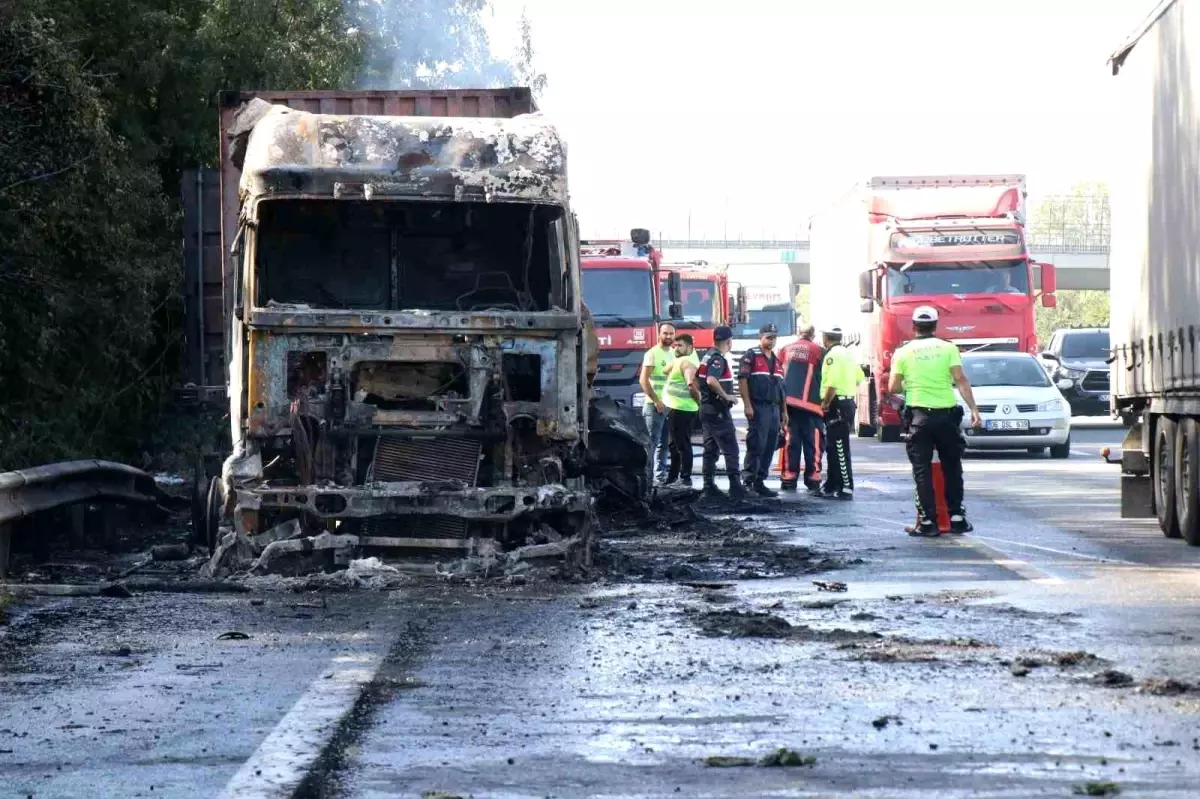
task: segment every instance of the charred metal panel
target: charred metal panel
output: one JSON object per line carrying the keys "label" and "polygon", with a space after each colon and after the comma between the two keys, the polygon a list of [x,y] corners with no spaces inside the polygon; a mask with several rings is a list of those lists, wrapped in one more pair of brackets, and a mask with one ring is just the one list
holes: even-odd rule
{"label": "charred metal panel", "polygon": [[241,196],[250,200],[274,196],[361,197],[367,199],[386,197],[433,197],[457,201],[477,200],[545,203],[567,206],[566,151],[555,128],[537,113],[504,120],[489,118],[433,118],[312,114],[255,101],[245,106],[243,126],[251,126],[239,188]]}
{"label": "charred metal panel", "polygon": [[226,383],[225,325],[222,298],[221,213],[218,170],[209,168],[184,170],[181,181],[181,201],[184,214],[183,287],[186,346],[185,381],[199,387],[224,387]]}
{"label": "charred metal panel", "polygon": [[469,486],[476,485],[482,448],[480,441],[445,437],[436,439],[394,439],[382,438],[377,446],[370,476],[372,481],[387,482],[418,481],[460,481]]}

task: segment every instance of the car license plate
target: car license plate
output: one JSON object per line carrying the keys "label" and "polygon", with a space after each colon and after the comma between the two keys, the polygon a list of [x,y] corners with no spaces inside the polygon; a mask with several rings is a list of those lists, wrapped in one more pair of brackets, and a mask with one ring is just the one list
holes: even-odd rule
{"label": "car license plate", "polygon": [[1110,395],[1101,395],[1100,400],[1101,402],[1108,403],[1110,400]]}
{"label": "car license plate", "polygon": [[986,423],[986,429],[990,431],[1023,431],[1029,429],[1029,420],[988,420]]}

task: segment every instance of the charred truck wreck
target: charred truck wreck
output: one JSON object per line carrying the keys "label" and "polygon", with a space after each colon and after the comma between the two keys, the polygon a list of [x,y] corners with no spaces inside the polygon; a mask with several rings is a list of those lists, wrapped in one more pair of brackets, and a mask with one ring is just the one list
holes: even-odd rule
{"label": "charred truck wreck", "polygon": [[[550,538],[588,536],[597,482],[611,469],[634,472],[636,479],[610,474],[604,483],[638,495],[648,491],[648,458],[640,465],[635,458],[649,442],[615,409],[593,407],[584,370],[590,347],[582,320],[576,224],[568,202],[565,149],[555,129],[536,111],[510,117],[321,114],[243,96],[226,131],[230,161],[239,169],[236,228],[228,269],[229,394],[233,449],[208,496],[210,546],[219,522],[231,519],[235,531],[252,536],[296,519],[307,534],[357,535],[357,546],[474,551],[483,540],[507,549]],[[598,428],[597,451],[589,455],[589,416]]]}

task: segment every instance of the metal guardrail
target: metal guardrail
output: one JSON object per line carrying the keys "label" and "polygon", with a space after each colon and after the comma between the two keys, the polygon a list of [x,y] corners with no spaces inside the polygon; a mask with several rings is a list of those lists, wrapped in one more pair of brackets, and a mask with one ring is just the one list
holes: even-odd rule
{"label": "metal guardrail", "polygon": [[168,499],[150,474],[125,464],[99,460],[82,460],[56,463],[21,470],[0,473],[0,576],[4,575],[7,569],[11,544],[12,522],[37,513],[86,501],[118,501],[153,504]]}

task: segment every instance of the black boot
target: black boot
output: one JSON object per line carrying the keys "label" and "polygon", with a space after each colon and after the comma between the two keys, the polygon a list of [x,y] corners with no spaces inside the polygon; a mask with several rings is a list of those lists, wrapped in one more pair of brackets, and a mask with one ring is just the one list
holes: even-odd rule
{"label": "black boot", "polygon": [[766,486],[762,479],[754,481],[753,489],[758,496],[767,497],[777,497],[779,493]]}
{"label": "black boot", "polygon": [[781,480],[781,491],[789,492],[793,492],[797,491],[798,485],[798,481],[793,479],[794,480]]}
{"label": "black boot", "polygon": [[908,535],[919,537],[936,537],[940,536],[940,532],[935,522],[927,519],[918,519],[917,523],[911,530]]}
{"label": "black boot", "polygon": [[742,500],[746,498],[747,494],[746,487],[736,467],[730,470],[727,463],[727,468],[730,486],[729,495],[732,500]]}

